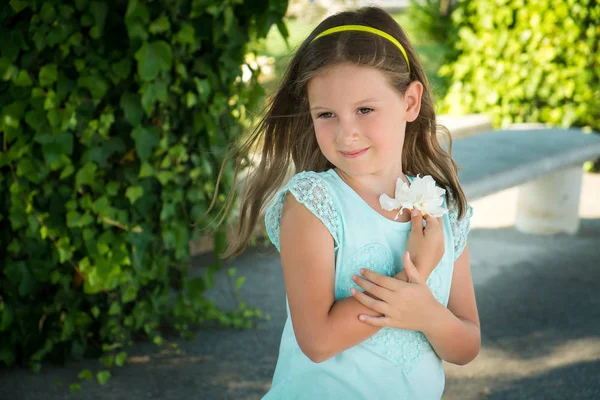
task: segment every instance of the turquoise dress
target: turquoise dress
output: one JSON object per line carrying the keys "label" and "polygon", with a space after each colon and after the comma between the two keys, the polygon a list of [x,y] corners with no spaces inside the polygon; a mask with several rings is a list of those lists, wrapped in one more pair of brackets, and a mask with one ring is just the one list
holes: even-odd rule
{"label": "turquoise dress", "polygon": [[[376,399],[380,400],[395,399],[428,400],[442,398],[445,380],[442,362],[422,332],[384,327],[370,338],[322,363],[313,363],[301,350],[296,340],[290,315],[289,304],[286,298],[287,319],[283,330],[277,363],[270,391],[264,396],[263,400],[323,399],[364,400]],[[295,175],[275,197],[265,216],[268,236],[279,251],[279,228],[284,200],[288,191],[324,223],[334,239],[335,263],[335,297],[336,301],[350,296],[350,287],[358,288],[351,279],[352,274],[360,274],[360,268],[365,267],[388,276],[393,276],[403,269],[402,258],[411,229],[411,223],[391,221],[372,208],[331,169],[324,172],[302,172]],[[469,206],[469,213],[459,221],[456,210],[451,209],[443,218],[445,245],[445,254],[426,282],[438,301],[446,307],[449,296],[454,262],[465,247],[472,210]]]}

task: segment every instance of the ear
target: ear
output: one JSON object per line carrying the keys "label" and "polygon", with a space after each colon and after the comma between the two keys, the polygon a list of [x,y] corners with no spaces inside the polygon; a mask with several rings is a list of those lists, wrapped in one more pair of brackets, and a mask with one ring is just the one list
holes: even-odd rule
{"label": "ear", "polygon": [[421,103],[421,99],[423,91],[423,86],[421,82],[417,81],[414,81],[410,83],[405,92],[404,97],[406,109],[405,108],[406,118],[407,122],[413,122],[418,116],[420,111]]}

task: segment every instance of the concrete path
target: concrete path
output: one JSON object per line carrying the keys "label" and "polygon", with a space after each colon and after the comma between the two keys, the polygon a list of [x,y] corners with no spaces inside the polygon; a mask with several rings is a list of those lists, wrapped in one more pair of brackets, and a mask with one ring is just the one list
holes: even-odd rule
{"label": "concrete path", "polygon": [[[472,268],[483,332],[483,349],[475,361],[463,368],[447,364],[447,384],[444,400],[495,399],[600,399],[600,175],[585,175],[580,213],[582,220],[580,232],[574,236],[534,236],[522,234],[512,229],[516,191],[508,190],[472,203],[475,210],[470,238]],[[259,399],[269,387],[278,351],[278,346],[285,315],[281,269],[277,254],[263,255],[253,249],[233,263],[248,280],[241,293],[247,302],[268,312],[272,318],[259,329],[248,331],[222,330],[201,331],[192,341],[179,340],[180,354],[168,347],[161,349],[149,344],[138,345],[128,351],[134,356],[125,367],[114,369],[112,379],[103,387],[94,382],[84,383],[82,392],[71,394],[67,386],[76,380],[77,373],[84,368],[100,370],[100,363],[90,360],[72,363],[65,367],[45,366],[37,376],[24,369],[0,370],[0,399],[45,400],[72,399],[125,400],[146,399]],[[217,278],[218,288],[212,293],[220,304],[231,306],[234,302],[224,274]],[[197,273],[208,260],[196,258]]]}

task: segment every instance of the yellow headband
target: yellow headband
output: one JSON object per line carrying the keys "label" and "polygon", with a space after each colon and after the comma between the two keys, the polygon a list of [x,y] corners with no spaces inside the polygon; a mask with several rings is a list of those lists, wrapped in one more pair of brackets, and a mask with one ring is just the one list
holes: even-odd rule
{"label": "yellow headband", "polygon": [[407,54],[404,48],[399,41],[389,34],[385,32],[375,28],[367,26],[361,25],[343,25],[328,29],[322,32],[313,39],[313,41],[321,37],[331,34],[346,31],[359,31],[372,33],[380,36],[388,40],[394,44],[400,50],[404,57],[407,63],[408,69],[410,73],[410,66]]}

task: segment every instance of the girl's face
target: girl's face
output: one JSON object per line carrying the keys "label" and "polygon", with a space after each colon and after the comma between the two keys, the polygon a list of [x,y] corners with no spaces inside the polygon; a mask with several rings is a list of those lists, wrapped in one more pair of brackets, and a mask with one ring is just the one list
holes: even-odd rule
{"label": "girl's face", "polygon": [[401,159],[406,125],[406,121],[412,121],[418,116],[422,86],[417,81],[410,84],[404,96],[392,87],[384,73],[374,68],[345,63],[334,66],[313,78],[308,83],[308,98],[317,141],[324,156],[333,164],[347,174],[358,176],[401,168]]}

